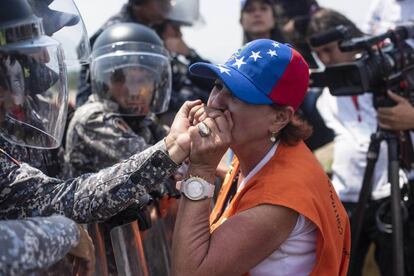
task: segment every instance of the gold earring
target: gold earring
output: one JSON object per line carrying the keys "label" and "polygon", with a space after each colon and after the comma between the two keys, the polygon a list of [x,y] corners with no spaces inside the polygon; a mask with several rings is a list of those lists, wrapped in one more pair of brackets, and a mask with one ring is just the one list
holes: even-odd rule
{"label": "gold earring", "polygon": [[275,132],[271,132],[270,142],[271,141],[273,143],[275,143],[277,139],[276,140],[277,137],[277,133]]}

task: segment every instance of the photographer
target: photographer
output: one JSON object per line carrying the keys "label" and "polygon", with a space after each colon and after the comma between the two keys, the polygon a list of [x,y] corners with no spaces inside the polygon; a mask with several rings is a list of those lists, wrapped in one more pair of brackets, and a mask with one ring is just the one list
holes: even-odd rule
{"label": "photographer", "polygon": [[[367,21],[363,27],[366,32],[373,35],[377,35],[395,27],[399,23],[413,19],[414,1],[408,0],[375,0],[371,5]],[[405,99],[390,91],[388,96],[398,104],[394,107],[390,108],[378,108],[378,118],[379,124],[383,129],[404,130],[414,129],[414,109],[410,103]]]}
{"label": "photographer", "polygon": [[[332,182],[351,219],[355,212],[358,201],[367,162],[367,154],[371,135],[377,131],[377,114],[373,104],[373,94],[368,91],[360,95],[335,97],[326,90],[319,99],[317,105],[320,112],[328,127],[332,128],[335,133],[335,139],[332,169]],[[360,240],[356,250],[357,254],[351,256],[351,262],[355,262],[355,270],[353,275],[361,275],[365,256],[371,243],[375,243],[375,258],[382,275],[392,275],[392,269],[392,244],[391,235],[383,232],[378,229],[376,221],[377,211],[381,204],[389,200],[390,192],[387,167],[388,161],[386,145],[384,141],[380,147],[378,160],[376,164],[372,179],[373,183],[371,198],[365,210],[365,215]],[[307,35],[310,39],[315,38],[317,34],[329,33],[333,28],[343,25],[348,29],[349,36],[353,38],[363,36],[362,32],[351,21],[341,14],[335,11],[327,9],[321,9],[311,18]],[[353,62],[359,51],[342,52],[339,47],[339,43],[342,38],[331,36],[330,39],[326,39],[317,45],[312,45],[320,60],[327,66]],[[400,171],[400,183],[404,182],[405,175]]]}

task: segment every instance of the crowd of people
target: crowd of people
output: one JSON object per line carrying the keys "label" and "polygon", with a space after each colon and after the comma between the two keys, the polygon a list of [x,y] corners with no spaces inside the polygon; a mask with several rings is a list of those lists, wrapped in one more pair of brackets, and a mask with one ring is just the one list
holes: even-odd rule
{"label": "crowd of people", "polygon": [[[413,275],[414,265],[410,261],[414,256],[414,149],[409,137],[414,138],[414,106],[401,90],[410,96],[410,71],[403,72],[398,91],[383,90],[393,106],[377,105],[375,91],[346,96],[336,96],[326,87],[318,87],[311,72],[353,63],[366,53],[361,50],[343,51],[341,43],[347,39],[379,34],[411,18],[412,0],[374,1],[367,24],[361,29],[340,12],[322,7],[314,0],[240,0],[240,24],[243,30],[243,45],[222,64],[212,64],[184,42],[181,27],[195,24],[200,15],[198,0],[130,0],[89,39],[83,21],[73,0],[2,0],[0,7],[0,275],[285,275],[362,275],[365,259],[371,244],[375,244],[375,259],[381,275]],[[398,136],[400,165],[396,182],[401,189],[402,237],[404,267],[397,270],[395,262],[395,243],[391,209],[390,150],[384,140],[380,144],[360,232],[356,243],[353,239],[372,134],[387,131]],[[74,62],[82,65],[75,107],[68,104],[67,69]],[[324,170],[313,151],[333,147],[331,167]],[[66,45],[61,39],[69,29],[79,43]],[[386,10],[397,12],[390,17]]]}

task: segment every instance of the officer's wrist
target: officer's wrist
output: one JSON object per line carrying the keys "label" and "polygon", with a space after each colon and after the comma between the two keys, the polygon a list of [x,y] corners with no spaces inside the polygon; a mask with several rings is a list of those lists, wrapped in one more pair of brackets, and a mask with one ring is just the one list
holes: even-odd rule
{"label": "officer's wrist", "polygon": [[176,141],[176,139],[170,135],[168,135],[164,140],[165,145],[169,156],[176,164],[180,164],[187,158],[188,154],[188,153],[181,148]]}

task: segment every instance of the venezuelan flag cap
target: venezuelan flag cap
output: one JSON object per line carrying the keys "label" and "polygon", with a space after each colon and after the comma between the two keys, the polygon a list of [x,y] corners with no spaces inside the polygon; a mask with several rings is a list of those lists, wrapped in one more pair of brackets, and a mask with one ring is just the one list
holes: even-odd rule
{"label": "venezuelan flag cap", "polygon": [[302,102],[308,88],[309,78],[309,69],[307,64],[303,57],[294,49],[290,45],[281,43],[268,39],[257,39],[245,45],[232,55],[226,63],[216,65],[202,62],[193,64],[189,69],[191,74],[202,78],[217,79],[221,79],[234,96],[247,103],[260,105],[265,104],[275,104],[292,106],[296,111]]}

